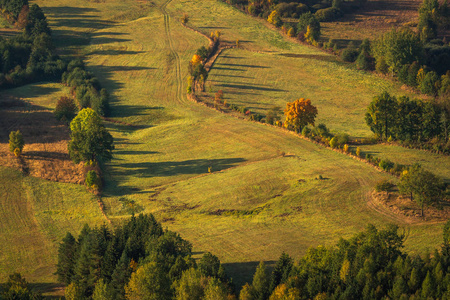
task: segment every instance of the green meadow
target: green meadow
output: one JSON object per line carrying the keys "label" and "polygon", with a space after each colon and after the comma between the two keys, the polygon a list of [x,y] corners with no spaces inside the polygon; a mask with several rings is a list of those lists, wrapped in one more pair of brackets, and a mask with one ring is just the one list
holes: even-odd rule
{"label": "green meadow", "polygon": [[[207,34],[220,29],[224,39],[233,42],[238,39],[243,47],[225,51],[212,68],[207,84],[213,92],[222,89],[228,103],[242,105],[263,114],[273,105],[284,107],[285,103],[302,97],[311,99],[319,111],[317,123],[324,123],[334,131],[345,132],[354,137],[368,137],[370,132],[363,119],[366,107],[374,95],[386,90],[396,95],[406,94],[397,84],[372,74],[358,71],[328,54],[285,38],[262,21],[248,16],[216,0],[194,1],[174,0],[167,2],[124,1],[44,0],[36,1],[46,12],[62,55],[83,55],[89,70],[94,73],[111,95],[112,117],[123,123],[105,123],[115,139],[114,159],[104,168],[105,184],[102,199],[107,215],[115,225],[135,212],[153,213],[168,229],[176,231],[193,244],[196,257],[208,250],[218,256],[238,287],[250,279],[258,261],[274,262],[283,251],[296,258],[304,254],[308,247],[330,245],[363,229],[370,223],[381,226],[391,223],[399,225],[406,233],[406,250],[419,254],[439,246],[442,239],[442,223],[410,223],[380,207],[374,207],[370,195],[376,182],[383,179],[396,179],[358,160],[312,143],[282,129],[233,117],[189,101],[185,96],[188,62],[199,47],[208,45],[208,39],[181,26],[179,19],[186,12],[191,18],[188,24]],[[105,222],[94,196],[88,193],[83,186],[55,183],[24,176],[10,169],[0,168],[0,183],[8,193],[0,198],[2,203],[0,240],[5,247],[0,254],[1,278],[14,271],[20,271],[32,283],[56,283],[54,272],[58,244],[67,230],[77,234],[84,224],[100,225]],[[8,91],[9,95],[19,97],[52,110],[59,96],[68,92],[68,88],[52,83],[30,85]],[[406,164],[422,158],[433,167],[440,168],[439,175],[448,177],[448,158],[438,156],[435,160],[427,152],[417,151],[410,154],[405,149],[385,146],[367,146],[361,150],[386,153],[394,162],[399,155]],[[15,252],[22,254],[16,261]]]}

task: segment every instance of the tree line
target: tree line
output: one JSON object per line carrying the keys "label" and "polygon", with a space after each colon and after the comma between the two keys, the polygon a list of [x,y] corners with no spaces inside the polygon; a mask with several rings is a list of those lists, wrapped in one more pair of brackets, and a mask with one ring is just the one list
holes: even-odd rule
{"label": "tree line", "polygon": [[240,292],[239,300],[324,299],[450,299],[450,220],[444,226],[443,234],[444,240],[441,249],[436,249],[433,254],[427,253],[422,257],[408,254],[403,250],[405,237],[404,233],[399,233],[399,228],[393,225],[381,230],[372,225],[368,225],[365,231],[359,233],[347,240],[342,238],[335,246],[328,247],[320,246],[308,249],[307,253],[295,263],[289,255],[283,252],[270,275],[263,261],[257,268],[251,284],[246,284]]}
{"label": "tree line", "polygon": [[0,88],[8,88],[22,85],[26,83],[44,80],[54,80],[59,79],[65,68],[65,63],[56,55],[55,50],[51,36],[51,32],[44,14],[42,10],[37,4],[29,5],[27,0],[2,0],[0,3],[0,8],[5,11],[10,21],[23,30],[23,32],[8,39],[0,37]]}
{"label": "tree line", "polygon": [[405,144],[420,145],[425,148],[427,147],[439,152],[449,154],[450,148],[449,134],[450,130],[450,103],[438,103],[430,101],[411,99],[409,97],[403,96],[397,98],[384,91],[382,94],[374,97],[372,102],[368,106],[365,116],[366,123],[378,138],[386,140],[398,140],[404,142]]}

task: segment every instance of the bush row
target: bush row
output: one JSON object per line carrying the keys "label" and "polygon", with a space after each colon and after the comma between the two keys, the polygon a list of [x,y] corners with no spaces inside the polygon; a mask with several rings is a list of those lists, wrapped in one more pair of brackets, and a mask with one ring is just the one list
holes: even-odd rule
{"label": "bush row", "polygon": [[106,90],[102,88],[97,78],[92,73],[85,70],[85,66],[81,60],[77,59],[70,62],[67,67],[67,71],[63,73],[61,81],[71,87],[72,96],[73,94],[77,101],[77,105],[79,109],[90,107],[100,115],[106,117],[109,113],[109,95]]}

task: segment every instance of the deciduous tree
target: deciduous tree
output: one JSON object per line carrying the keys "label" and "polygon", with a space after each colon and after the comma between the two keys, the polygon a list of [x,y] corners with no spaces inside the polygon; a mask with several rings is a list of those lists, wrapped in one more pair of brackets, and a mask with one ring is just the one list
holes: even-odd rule
{"label": "deciduous tree", "polygon": [[107,161],[111,160],[112,156],[112,151],[114,148],[113,139],[102,123],[102,121],[98,114],[93,110],[89,108],[85,108],[79,112],[70,124],[71,134],[71,140],[69,144],[69,152],[70,156],[75,163],[79,163],[81,161],[87,162],[100,160]]}
{"label": "deciduous tree", "polygon": [[285,115],[286,116],[285,127],[291,128],[295,130],[296,132],[300,132],[304,126],[310,124],[314,126],[315,118],[318,112],[316,107],[311,104],[311,100],[302,98],[286,104]]}
{"label": "deciduous tree", "polygon": [[387,92],[383,92],[381,95],[374,97],[373,101],[370,104],[366,113],[365,118],[367,124],[373,132],[377,134],[382,137],[384,132],[385,139],[388,139],[394,128],[396,123],[396,111],[397,103],[396,98],[392,96]]}

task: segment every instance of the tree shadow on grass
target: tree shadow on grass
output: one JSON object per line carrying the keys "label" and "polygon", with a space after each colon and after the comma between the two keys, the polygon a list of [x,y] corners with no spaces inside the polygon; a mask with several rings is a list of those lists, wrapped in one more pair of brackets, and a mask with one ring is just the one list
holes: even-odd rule
{"label": "tree shadow on grass", "polygon": [[243,72],[247,70],[244,69],[234,68],[222,67],[218,67],[217,64],[215,64],[212,69],[222,70],[229,71],[236,71]]}
{"label": "tree shadow on grass", "polygon": [[268,87],[264,87],[253,85],[248,84],[228,83],[223,83],[216,86],[219,86],[229,88],[241,89],[246,90],[255,90],[262,91],[281,92],[286,92],[286,90]]}
{"label": "tree shadow on grass", "polygon": [[223,66],[239,67],[250,68],[269,68],[271,67],[255,65],[243,64],[238,64],[224,63],[220,63],[216,65]]}
{"label": "tree shadow on grass", "polygon": [[29,104],[24,107],[12,107],[8,109],[0,109],[0,143],[8,143],[9,139],[9,133],[12,131],[20,130],[24,138],[25,144],[40,143],[51,143],[69,139],[69,129],[61,122],[57,121],[53,113],[42,107]]}
{"label": "tree shadow on grass", "polygon": [[331,62],[339,62],[335,56],[327,55],[322,55],[304,54],[284,53],[282,53],[278,55],[291,58],[301,58],[311,60],[317,60]]}
{"label": "tree shadow on grass", "polygon": [[[37,82],[39,83],[35,83],[29,84],[11,89],[6,90],[1,93],[6,97],[5,102],[6,100],[7,102],[9,97],[15,98],[17,94],[18,95],[25,94],[27,99],[28,98],[38,98],[58,91],[60,89],[59,88],[47,86],[41,86],[42,82]],[[20,100],[13,100],[17,103],[16,101],[22,101]],[[2,99],[0,99],[0,104],[2,101]],[[16,106],[22,106],[20,105],[13,105]],[[26,103],[28,102],[23,102]]]}
{"label": "tree shadow on grass", "polygon": [[120,164],[122,163],[111,164],[110,174],[114,177],[117,176],[121,177],[124,176],[138,176],[142,178],[161,177],[173,176],[185,174],[195,175],[208,173],[208,169],[210,166],[213,172],[219,171],[233,167],[246,160],[242,158],[226,158],[224,159],[199,159],[171,162],[152,162],[128,163]]}
{"label": "tree shadow on grass", "polygon": [[235,59],[244,59],[244,57],[240,57],[229,55],[223,55],[222,58]]}
{"label": "tree shadow on grass", "polygon": [[229,77],[242,78],[249,79],[253,79],[256,77],[246,76],[237,75],[225,74],[214,74],[214,76],[221,77]]}

